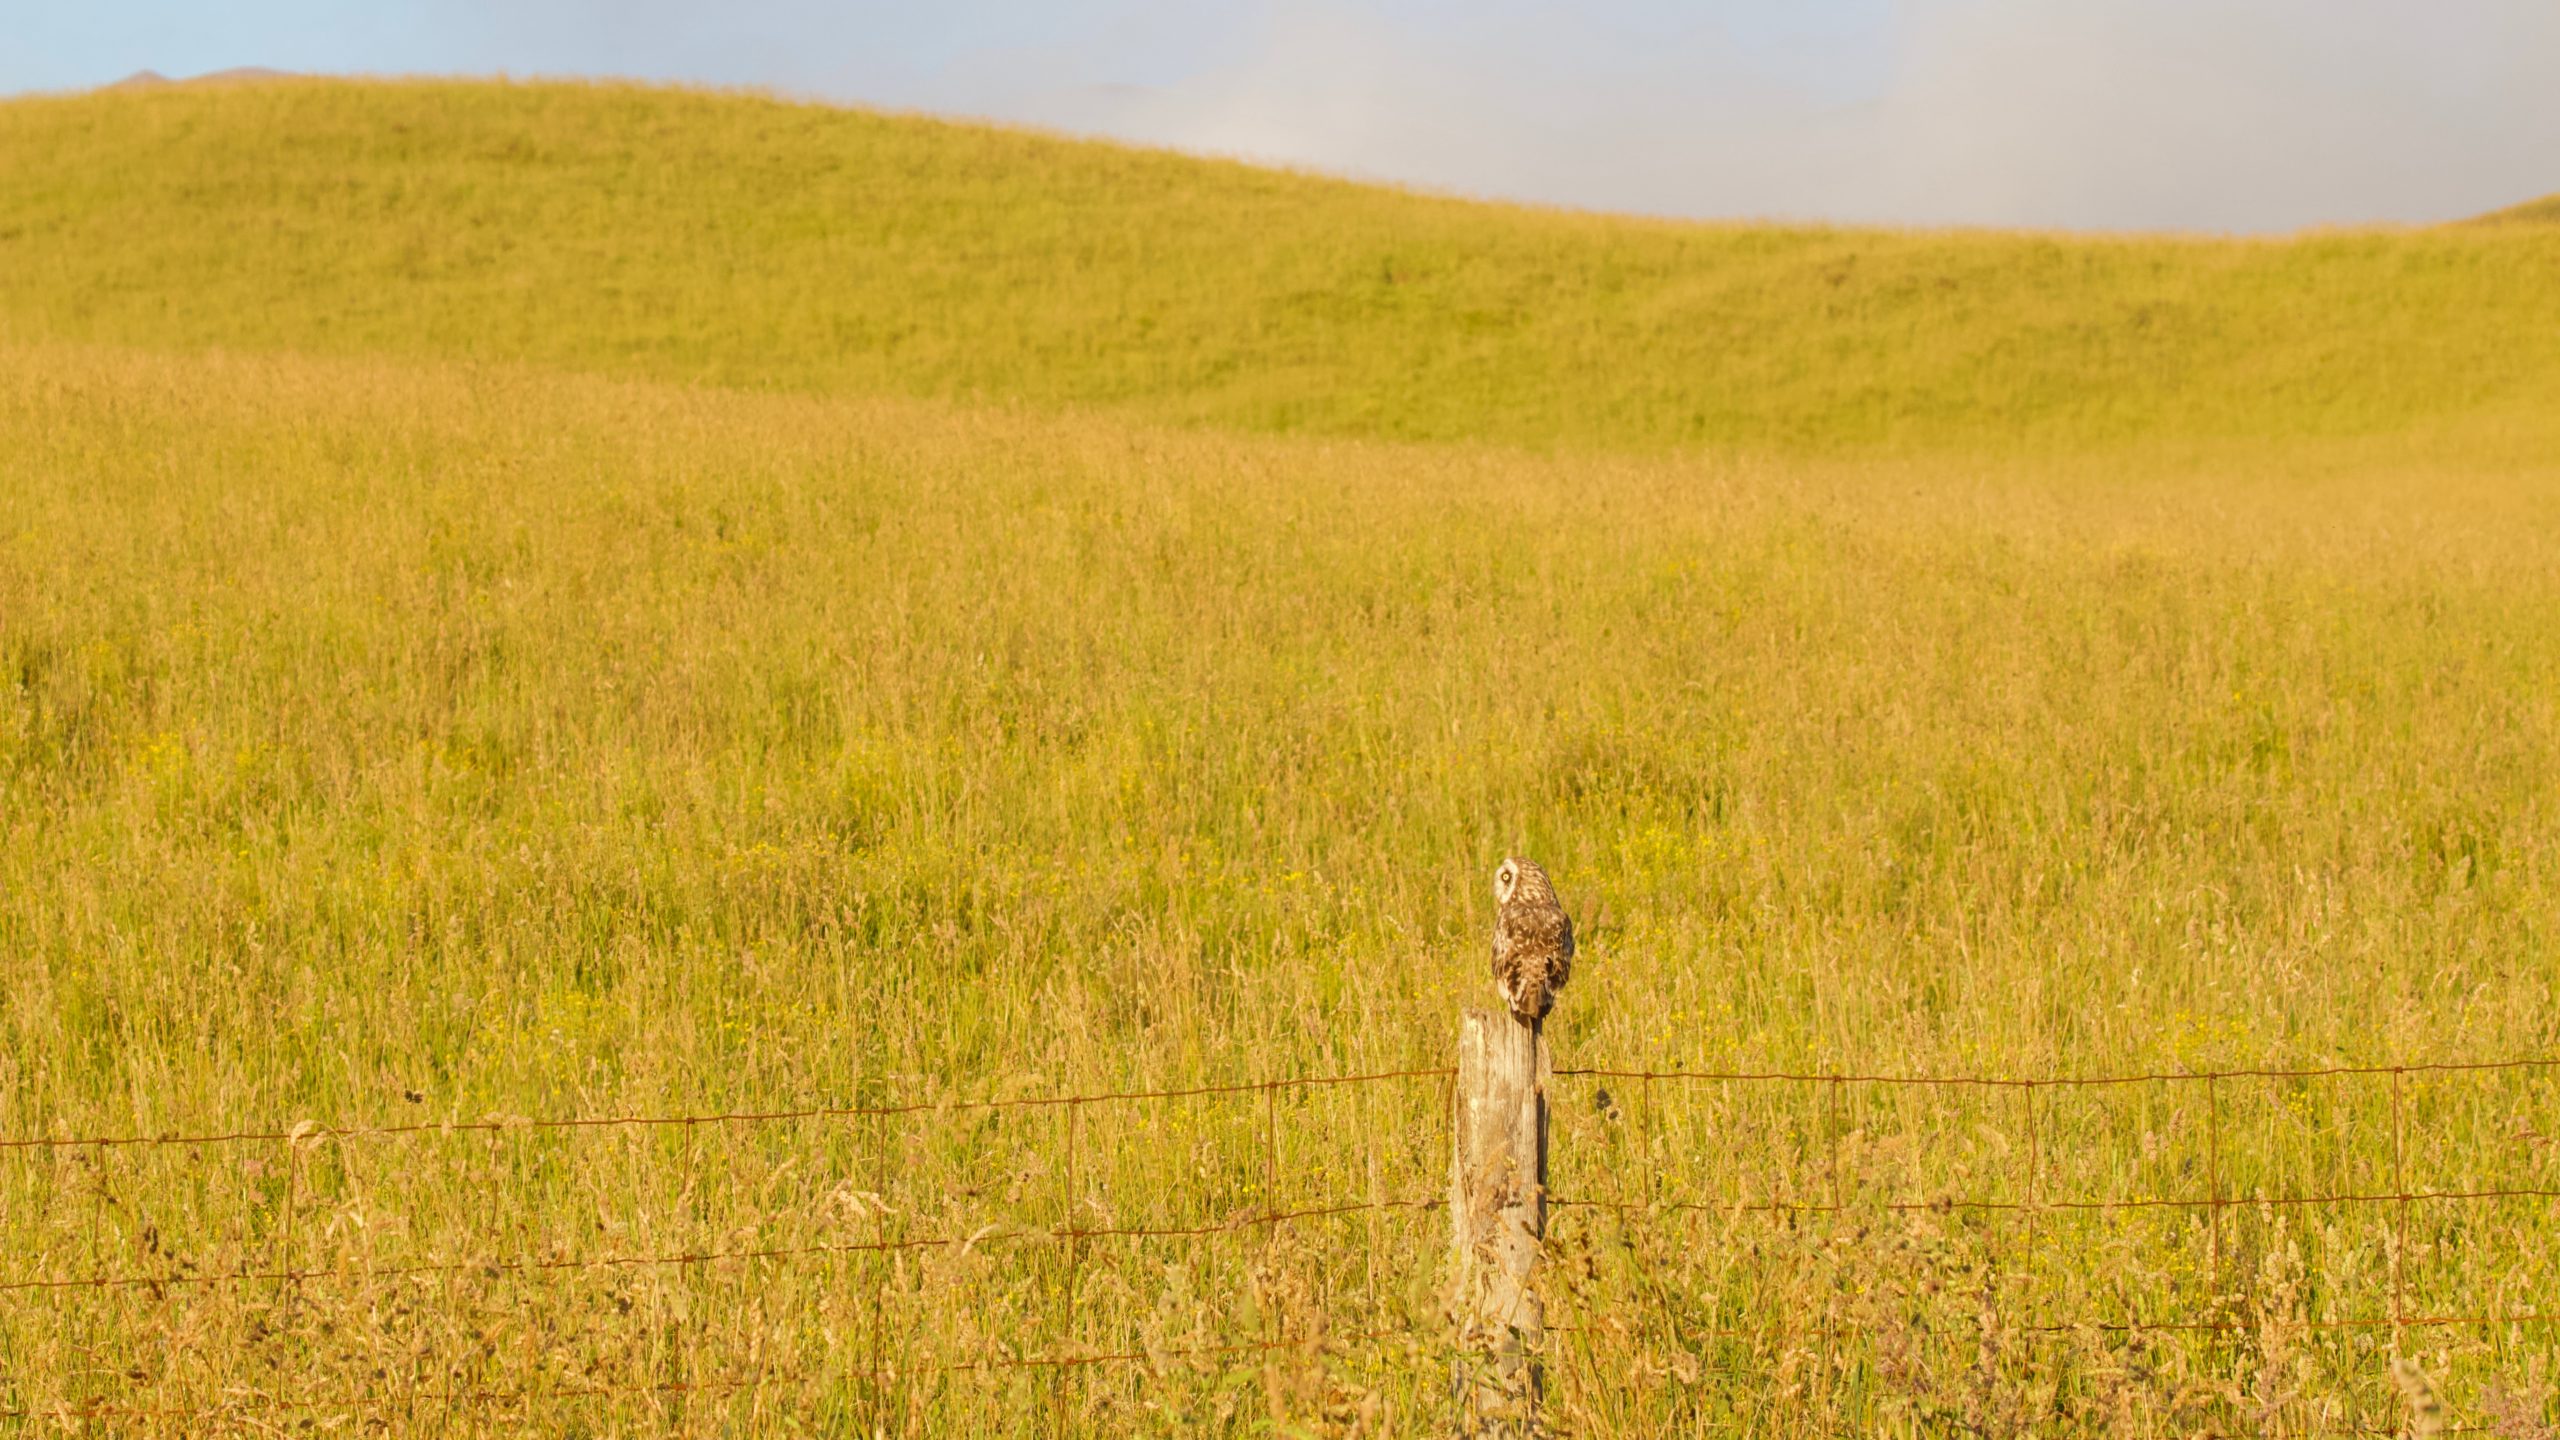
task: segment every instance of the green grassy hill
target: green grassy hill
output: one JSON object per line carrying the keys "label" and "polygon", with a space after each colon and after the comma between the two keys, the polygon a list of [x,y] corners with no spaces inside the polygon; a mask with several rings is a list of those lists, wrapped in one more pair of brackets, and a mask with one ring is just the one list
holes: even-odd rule
{"label": "green grassy hill", "polygon": [[2549,224],[2560,223],[2560,195],[2554,195],[2500,209],[2478,217],[2471,224]]}
{"label": "green grassy hill", "polygon": [[731,96],[589,85],[283,83],[17,101],[0,112],[0,334],[134,343],[524,360],[643,377],[795,389],[989,397],[1255,430],[1610,448],[2063,445],[2137,437],[2355,435],[2543,408],[2560,392],[2560,234],[2527,227],[2332,234],[2242,242],[1678,225],[1480,205],[1038,135]]}

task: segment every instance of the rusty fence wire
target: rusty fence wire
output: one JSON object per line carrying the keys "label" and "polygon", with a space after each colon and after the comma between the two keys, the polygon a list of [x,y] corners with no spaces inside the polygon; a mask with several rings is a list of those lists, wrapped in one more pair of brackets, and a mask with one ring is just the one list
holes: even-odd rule
{"label": "rusty fence wire", "polygon": [[[1813,1086],[1836,1115],[1843,1090],[1855,1086],[2002,1092],[2018,1096],[2026,1139],[2019,1196],[2003,1199],[1957,1196],[1859,1202],[1884,1211],[1975,1211],[2027,1215],[2167,1210],[2197,1211],[2207,1215],[2219,1257],[2221,1216],[2226,1210],[2331,1206],[2394,1206],[2399,1243],[2391,1257],[2391,1311],[2380,1317],[2303,1322],[2310,1328],[2434,1328],[2476,1325],[2541,1325],[2560,1320],[2560,1309],[2476,1314],[2429,1314],[2410,1310],[2402,1267],[2411,1205],[2521,1199],[2560,1200],[2560,1185],[2510,1185],[2454,1189],[2412,1187],[2408,1182],[2404,1090],[2410,1077],[2560,1071],[2560,1057],[2492,1061],[2250,1068],[2042,1077],[1781,1071],[1648,1070],[1560,1066],[1557,1077],[1656,1085],[1696,1084]],[[2223,1088],[2232,1082],[2342,1080],[2386,1082],[2392,1119],[2391,1186],[2385,1190],[2239,1194],[2224,1184]],[[2041,1193],[2045,1164],[2037,1106],[2038,1096],[2145,1085],[2199,1087],[2206,1107],[2204,1193],[2184,1196],[2066,1196]],[[1822,1199],[1769,1198],[1719,1201],[1646,1201],[1551,1195],[1550,1207],[1636,1213],[1695,1211],[1715,1213],[1838,1214],[1854,1207],[1839,1193],[1840,1149],[1846,1126],[1826,1125],[1830,1192]],[[2030,1331],[2240,1331],[2256,1323],[2244,1320],[2109,1321],[2085,1319],[2024,1325]],[[2030,1247],[2040,1233],[2029,1227]]]}
{"label": "rusty fence wire", "polygon": [[[1072,1177],[1084,1113],[1096,1107],[1154,1101],[1208,1100],[1259,1106],[1260,1205],[1214,1222],[1194,1225],[1091,1225],[1077,1222],[884,1239],[580,1256],[494,1256],[377,1266],[277,1266],[0,1276],[0,1304],[31,1303],[66,1294],[125,1294],[148,1300],[181,1290],[266,1284],[346,1284],[441,1276],[565,1275],[603,1271],[797,1261],[837,1256],[1042,1245],[1069,1247],[1116,1240],[1191,1239],[1273,1230],[1290,1223],[1392,1211],[1424,1212],[1446,1206],[1443,1196],[1391,1197],[1291,1207],[1279,1203],[1278,1101],[1284,1094],[1397,1083],[1450,1081],[1455,1067],[1438,1066],[1176,1087],[1001,1098],[747,1110],[294,1125],[110,1135],[0,1137],[0,1153],[71,1153],[134,1150],[187,1150],[411,1137],[430,1139],[756,1126],[809,1121],[915,1118],[1006,1111],[1057,1111],[1066,1115],[1064,1164]],[[34,1410],[0,1407],[0,1421],[207,1424],[294,1414],[520,1407],[583,1399],[673,1400],[751,1390],[811,1378],[767,1371],[745,1378],[679,1382],[581,1383],[530,1389],[427,1386],[399,1396],[235,1393],[219,1406],[191,1407],[97,1401]],[[1005,1371],[1065,1371],[1111,1366],[1150,1366],[1332,1345],[1366,1345],[1411,1333],[1398,1330],[1046,1354],[992,1354],[963,1360],[828,1368],[826,1379],[898,1384],[952,1375]]]}
{"label": "rusty fence wire", "polygon": [[[1827,1167],[1820,1195],[1683,1199],[1554,1193],[1553,1210],[1607,1212],[1635,1221],[1684,1213],[1827,1215],[1858,1208],[1993,1213],[2025,1217],[2030,1251],[2041,1242],[2040,1216],[2181,1210],[2205,1216],[2212,1263],[2221,1264],[2223,1214],[2238,1208],[2387,1207],[2400,1239],[2391,1252],[2387,1313],[2302,1321],[2307,1329],[2418,1331],[2453,1327],[2544,1326],[2560,1320],[2560,1300],[2520,1310],[2434,1311],[2412,1305],[2403,1266],[2413,1206],[2560,1200],[2560,1185],[2518,1184],[2447,1188],[2410,1183],[2405,1090],[2417,1078],[2560,1070],[2555,1058],[2039,1076],[1558,1067],[1557,1079],[1657,1091],[1687,1086],[1788,1087],[1822,1096]],[[1073,1176],[1083,1114],[1098,1106],[1193,1098],[1260,1107],[1261,1204],[1222,1220],[1200,1225],[1061,1225],[763,1247],[699,1248],[662,1253],[437,1260],[401,1265],[121,1271],[44,1275],[0,1274],[0,1304],[41,1304],[62,1293],[119,1293],[148,1299],[186,1288],[272,1283],[320,1285],[439,1275],[525,1275],[793,1261],[818,1257],[1022,1245],[1203,1238],[1353,1214],[1444,1208],[1439,1193],[1286,1207],[1279,1202],[1278,1100],[1282,1095],[1337,1087],[1429,1083],[1447,1087],[1454,1067],[1434,1066],[1171,1088],[1011,1098],[708,1112],[277,1126],[148,1134],[0,1137],[0,1152],[68,1152],[304,1144],[319,1140],[741,1127],[800,1121],[952,1115],[976,1111],[1054,1110],[1066,1115],[1064,1170]],[[2015,1096],[2025,1143],[2010,1194],[1851,1201],[1842,1191],[1840,1107],[1853,1087]],[[2273,1193],[2230,1185],[2224,1122],[2227,1089],[2238,1084],[2322,1080],[2389,1087],[2390,1183],[2380,1187]],[[2192,1195],[2049,1194],[2046,1108],[2062,1095],[2143,1086],[2200,1089],[2204,1114],[2202,1188]],[[1307,1347],[1304,1337],[1160,1348],[1007,1355],[908,1366],[830,1367],[829,1376],[899,1384],[946,1373],[1151,1365]],[[185,1421],[337,1410],[383,1410],[384,1398],[238,1394],[223,1408],[189,1409],[100,1401],[44,1410],[0,1410],[0,1421]],[[807,1377],[763,1373],[731,1380],[562,1386],[544,1390],[423,1389],[399,1402],[422,1409],[729,1393]],[[2241,1316],[2205,1314],[2142,1319],[2080,1316],[2019,1324],[2023,1332],[2242,1332],[2259,1322]],[[1328,1335],[1326,1344],[1359,1345],[1413,1337],[1409,1328]],[[1750,1341],[1766,1328],[1701,1327],[1690,1337]],[[2389,1427],[2338,1434],[2394,1434]]]}

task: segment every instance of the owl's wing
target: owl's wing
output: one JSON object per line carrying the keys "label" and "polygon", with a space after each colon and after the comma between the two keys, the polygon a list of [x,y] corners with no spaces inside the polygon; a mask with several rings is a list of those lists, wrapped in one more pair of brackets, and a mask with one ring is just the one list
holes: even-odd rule
{"label": "owl's wing", "polygon": [[1573,926],[1570,916],[1559,911],[1560,930],[1559,947],[1562,957],[1568,961],[1573,958],[1576,952],[1576,945]]}

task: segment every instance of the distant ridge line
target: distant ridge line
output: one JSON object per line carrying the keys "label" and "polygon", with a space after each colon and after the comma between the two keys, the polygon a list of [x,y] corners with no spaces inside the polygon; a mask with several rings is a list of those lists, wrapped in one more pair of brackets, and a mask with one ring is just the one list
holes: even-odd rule
{"label": "distant ridge line", "polygon": [[207,72],[191,77],[174,79],[148,67],[98,88],[108,91],[142,90],[191,86],[216,86],[259,82],[281,79],[305,78],[300,73],[258,66],[242,66]]}
{"label": "distant ridge line", "polygon": [[2463,223],[2486,225],[2525,224],[2560,224],[2560,193],[2547,196],[2478,215]]}

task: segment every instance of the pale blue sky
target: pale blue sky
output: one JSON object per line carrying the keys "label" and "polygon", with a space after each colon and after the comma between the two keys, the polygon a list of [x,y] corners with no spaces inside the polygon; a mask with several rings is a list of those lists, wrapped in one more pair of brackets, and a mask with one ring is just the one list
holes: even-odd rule
{"label": "pale blue sky", "polygon": [[0,92],[87,87],[146,67],[177,76],[246,64],[318,72],[626,76],[772,88],[807,97],[1013,120],[1479,194],[1669,215],[2254,230],[2333,222],[2445,219],[2560,190],[2560,0],[1581,0],[1263,0],[1222,6],[1161,0],[944,0],[896,5],[805,0],[0,0]]}

